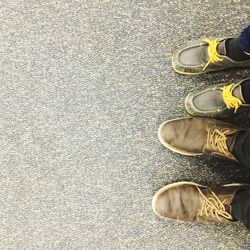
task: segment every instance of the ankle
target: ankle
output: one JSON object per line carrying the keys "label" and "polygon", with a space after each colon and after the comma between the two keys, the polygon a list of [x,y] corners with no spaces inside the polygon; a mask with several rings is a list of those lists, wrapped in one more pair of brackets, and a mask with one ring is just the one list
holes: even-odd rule
{"label": "ankle", "polygon": [[243,98],[246,103],[246,104],[250,104],[250,79],[248,80],[246,80],[241,83],[241,90]]}
{"label": "ankle", "polygon": [[240,35],[238,40],[240,49],[246,54],[250,56],[250,26],[249,26],[243,30]]}
{"label": "ankle", "polygon": [[226,48],[226,55],[230,58],[236,61],[239,61],[250,60],[250,55],[247,54],[248,52],[247,53],[241,49],[239,41],[239,39],[235,38],[231,38],[233,39],[228,39],[225,44]]}

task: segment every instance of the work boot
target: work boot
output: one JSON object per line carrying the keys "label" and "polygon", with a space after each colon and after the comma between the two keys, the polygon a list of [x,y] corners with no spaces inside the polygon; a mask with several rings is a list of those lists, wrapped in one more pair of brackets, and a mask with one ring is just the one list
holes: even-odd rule
{"label": "work boot", "polygon": [[195,92],[188,94],[185,100],[185,107],[188,113],[194,116],[203,116],[217,118],[227,118],[239,113],[250,110],[250,105],[246,103],[243,96],[241,84],[250,80],[243,80],[235,84],[233,83],[225,83],[214,85],[203,90]]}
{"label": "work boot", "polygon": [[193,156],[207,154],[218,157],[226,158],[235,161],[239,162],[233,153],[235,143],[238,132],[242,130],[230,124],[222,122],[218,120],[208,118],[194,117],[187,117],[185,118],[179,118],[167,121],[160,125],[158,133],[159,139],[162,144],[169,149],[175,152],[185,155]]}
{"label": "work boot", "polygon": [[190,44],[178,51],[174,53],[172,61],[172,65],[174,69],[177,73],[190,75],[194,75],[206,73],[214,71],[218,71],[230,68],[239,67],[250,67],[250,58],[247,60],[238,61],[234,60],[227,56],[226,47],[226,41],[234,38],[223,38],[219,39],[219,38],[211,40],[207,38],[206,39],[190,42]]}
{"label": "work boot", "polygon": [[231,210],[234,197],[239,189],[247,189],[250,187],[246,184],[230,184],[215,188],[213,190],[208,187],[191,182],[177,182],[165,186],[156,192],[152,201],[152,207],[154,212],[159,216],[164,218],[184,221],[189,222],[230,222],[234,220]]}

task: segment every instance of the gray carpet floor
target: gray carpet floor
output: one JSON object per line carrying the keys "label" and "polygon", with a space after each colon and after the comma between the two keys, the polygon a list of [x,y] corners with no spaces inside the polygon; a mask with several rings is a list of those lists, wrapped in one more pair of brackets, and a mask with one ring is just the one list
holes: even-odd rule
{"label": "gray carpet floor", "polygon": [[[249,24],[250,1],[236,0],[207,1],[193,0],[88,0],[47,0],[17,0],[7,1],[1,0],[0,5],[0,147],[0,249],[144,249],[168,250],[191,249],[250,249],[250,234],[240,222],[225,224],[200,224],[196,225],[162,220],[152,213],[151,200],[154,192],[164,185],[172,182],[184,180],[198,182],[202,184],[217,185],[233,182],[250,182],[250,171],[227,161],[205,157],[183,157],[167,150],[158,142],[157,129],[164,120],[187,115],[182,103],[189,91],[222,82],[234,81],[249,76],[250,70],[232,70],[195,77],[177,75],[171,68],[171,56],[174,50],[182,46],[188,41],[205,37],[237,36],[242,28]],[[245,116],[234,119],[235,124],[250,126],[250,117]]]}

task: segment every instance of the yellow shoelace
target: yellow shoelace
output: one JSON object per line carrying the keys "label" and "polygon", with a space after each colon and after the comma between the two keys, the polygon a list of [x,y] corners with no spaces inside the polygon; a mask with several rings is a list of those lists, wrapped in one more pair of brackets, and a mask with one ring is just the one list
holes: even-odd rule
{"label": "yellow shoelace", "polygon": [[217,51],[217,47],[219,43],[220,42],[218,38],[213,40],[211,40],[207,38],[206,38],[202,41],[208,44],[208,53],[209,59],[207,63],[204,67],[203,70],[205,70],[210,63],[215,63],[223,61],[223,58],[221,58]]}
{"label": "yellow shoelace", "polygon": [[200,212],[199,211],[200,216],[203,216],[205,213],[206,217],[218,218],[216,219],[220,220],[224,219],[231,220],[233,219],[230,213],[227,212],[225,208],[225,204],[226,200],[222,201],[221,201],[213,191],[209,189],[213,197],[207,198],[198,187],[197,187],[201,196],[202,196],[204,200],[203,200]]}
{"label": "yellow shoelace", "polygon": [[218,151],[226,155],[229,155],[228,147],[226,142],[227,140],[227,132],[228,134],[229,130],[227,130],[223,132],[217,129],[216,129],[212,131],[210,130],[208,131],[207,140],[207,145],[212,145],[213,149],[216,151]]}
{"label": "yellow shoelace", "polygon": [[238,98],[234,96],[233,95],[232,93],[235,86],[235,84],[231,84],[222,88],[223,92],[222,91],[223,99],[228,109],[232,108],[236,109],[234,111],[235,114],[240,105],[242,105],[242,101]]}

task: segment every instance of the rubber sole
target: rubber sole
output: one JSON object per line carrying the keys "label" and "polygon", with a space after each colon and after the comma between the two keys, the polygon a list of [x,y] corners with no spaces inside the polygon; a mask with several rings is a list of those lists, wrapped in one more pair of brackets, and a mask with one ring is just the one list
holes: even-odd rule
{"label": "rubber sole", "polygon": [[191,112],[187,106],[187,104],[188,94],[185,98],[184,103],[184,107],[188,114],[192,115],[193,117],[194,113],[192,112]]}
{"label": "rubber sole", "polygon": [[191,75],[192,76],[197,75],[201,75],[207,73],[209,72],[201,72],[197,73],[191,72],[183,72],[178,70],[174,67],[173,58],[172,56],[172,67],[176,73],[178,73],[184,75]]}
{"label": "rubber sole", "polygon": [[246,68],[250,68],[250,66],[239,66],[231,67],[223,69],[213,71],[197,72],[196,73],[192,72],[183,72],[178,70],[174,67],[173,58],[172,59],[172,67],[176,73],[184,75],[191,75],[189,76],[200,75],[210,73],[222,71],[229,69]]}

